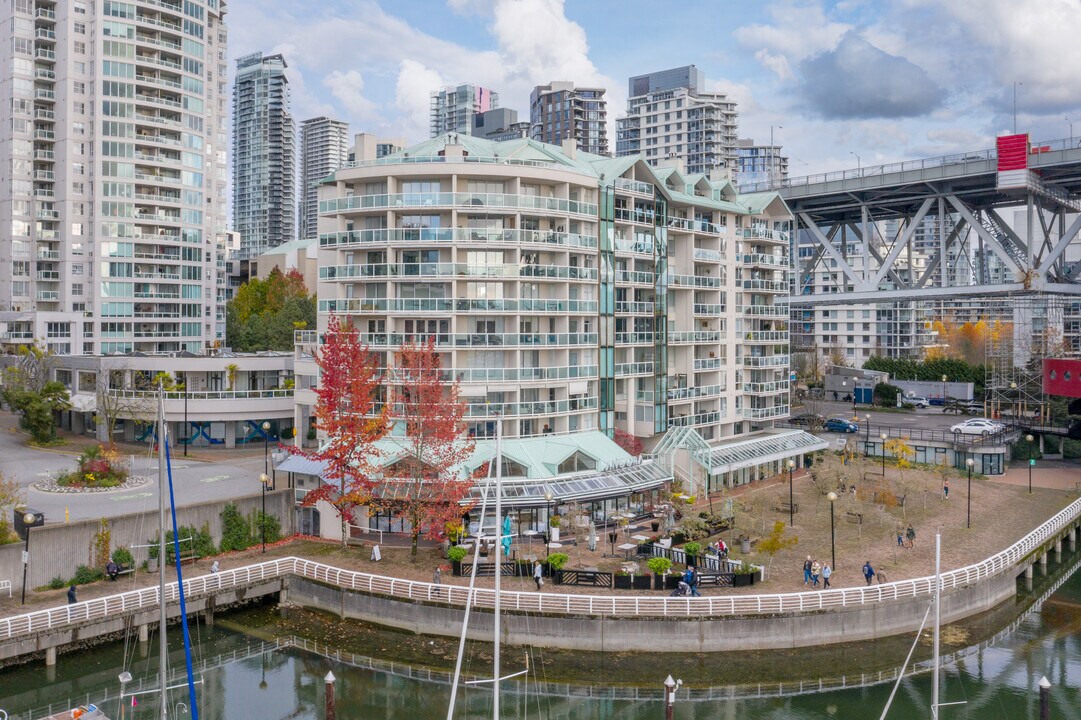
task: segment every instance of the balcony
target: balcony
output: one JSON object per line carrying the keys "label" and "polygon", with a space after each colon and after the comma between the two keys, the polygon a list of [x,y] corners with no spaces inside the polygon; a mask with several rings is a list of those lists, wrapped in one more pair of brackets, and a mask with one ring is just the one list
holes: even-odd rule
{"label": "balcony", "polygon": [[693,364],[694,371],[702,371],[715,370],[721,368],[722,363],[720,358],[695,358]]}
{"label": "balcony", "polygon": [[630,314],[653,315],[655,305],[651,302],[616,301],[615,313],[620,314]]}
{"label": "balcony", "polygon": [[789,381],[785,380],[784,381],[762,382],[749,382],[743,384],[743,392],[748,394],[759,395],[775,395],[779,393],[789,393],[790,385]]}
{"label": "balcony", "polygon": [[780,355],[758,356],[745,356],[742,362],[743,366],[749,368],[789,367],[790,363],[790,357],[785,353]]}
{"label": "balcony", "polygon": [[654,374],[654,362],[617,363],[615,366],[615,373],[617,377],[623,376],[650,375]]}
{"label": "balcony", "polygon": [[756,331],[746,332],[743,339],[746,344],[764,344],[789,343],[789,333],[787,330],[783,331],[776,331]]}
{"label": "balcony", "polygon": [[713,304],[695,303],[693,307],[693,313],[695,316],[716,317],[722,315],[725,311],[725,305],[721,304]]}
{"label": "balcony", "polygon": [[743,314],[748,317],[775,318],[788,318],[790,314],[789,305],[750,305],[744,306],[740,309]]}
{"label": "balcony", "polygon": [[44,302],[55,302],[59,300],[59,291],[47,291],[39,290],[36,294],[36,300]]}
{"label": "balcony", "polygon": [[722,341],[725,337],[725,333],[721,331],[711,330],[701,330],[697,331],[670,331],[668,334],[668,341],[672,344],[701,343],[717,343]]}
{"label": "balcony", "polygon": [[725,259],[723,253],[719,251],[705,248],[694,248],[693,256],[695,261],[717,262],[721,262]]}
{"label": "balcony", "polygon": [[335,214],[352,210],[412,208],[457,207],[512,211],[521,209],[587,215],[595,219],[599,208],[595,204],[556,198],[549,198],[532,195],[519,195],[496,193],[455,193],[433,192],[419,193],[360,195],[321,201],[318,209],[321,215]]}
{"label": "balcony", "polygon": [[771,407],[761,408],[746,407],[741,410],[742,417],[753,420],[760,420],[787,417],[790,413],[790,406],[786,404]]}
{"label": "balcony", "polygon": [[789,291],[789,283],[785,281],[758,279],[747,279],[736,282],[739,286],[746,290],[787,294]]}
{"label": "balcony", "polygon": [[738,256],[738,259],[745,265],[783,268],[787,269],[790,265],[788,257],[780,255],[776,255],[759,253],[751,253]]}

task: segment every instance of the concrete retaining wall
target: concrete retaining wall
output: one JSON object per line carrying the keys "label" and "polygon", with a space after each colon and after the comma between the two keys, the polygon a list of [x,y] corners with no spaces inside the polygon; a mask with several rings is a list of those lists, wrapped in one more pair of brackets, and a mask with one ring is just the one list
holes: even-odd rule
{"label": "concrete retaining wall", "polygon": [[[95,520],[53,524],[31,530],[28,588],[46,585],[53,577],[72,578],[79,565],[91,565],[92,543],[101,523]],[[109,523],[113,548],[146,543],[157,536],[158,514],[156,506],[152,511],[111,517]],[[216,501],[177,508],[177,523],[198,528],[207,522],[216,545],[221,541],[221,512],[226,502]],[[267,514],[279,518],[284,536],[294,533],[295,503],[293,490],[284,489],[265,493]],[[22,559],[23,543],[0,546],[0,579],[12,580],[14,594],[20,593],[22,586]],[[229,500],[245,515],[261,508],[261,493]],[[147,558],[147,549],[131,548],[138,564]]]}
{"label": "concrete retaining wall", "polygon": [[[922,598],[877,603],[845,609],[779,616],[751,616],[724,618],[617,618],[504,613],[502,620],[503,643],[609,652],[636,651],[651,647],[663,647],[684,652],[784,649],[823,644],[869,640],[916,631],[932,601]],[[294,576],[289,583],[289,602],[374,624],[424,634],[456,637],[460,634],[464,612],[461,608],[399,600],[342,590]],[[990,610],[1016,594],[1016,577],[1010,572],[943,595],[942,621],[952,622]],[[492,641],[492,612],[474,607],[470,618],[470,639]]]}

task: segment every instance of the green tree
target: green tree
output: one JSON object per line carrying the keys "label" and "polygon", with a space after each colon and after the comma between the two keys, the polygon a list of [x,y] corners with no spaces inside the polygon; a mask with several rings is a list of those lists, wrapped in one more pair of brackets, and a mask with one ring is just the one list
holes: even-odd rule
{"label": "green tree", "polygon": [[278,268],[274,268],[265,280],[254,278],[241,286],[226,307],[227,337],[232,349],[243,351],[276,350],[291,350],[293,346],[293,330],[316,326],[316,299],[304,286],[303,276],[295,269],[283,274]]}
{"label": "green tree", "polygon": [[20,417],[20,426],[29,432],[34,442],[45,443],[55,439],[54,413],[71,408],[70,397],[67,388],[61,383],[51,379],[55,363],[55,355],[43,342],[37,341],[34,345],[18,347],[19,361],[17,365],[4,370],[2,398]]}
{"label": "green tree", "polygon": [[759,551],[766,553],[769,558],[769,565],[771,568],[774,555],[783,550],[798,544],[798,536],[785,537],[785,533],[786,527],[784,522],[777,520],[768,536],[761,540],[758,544]]}

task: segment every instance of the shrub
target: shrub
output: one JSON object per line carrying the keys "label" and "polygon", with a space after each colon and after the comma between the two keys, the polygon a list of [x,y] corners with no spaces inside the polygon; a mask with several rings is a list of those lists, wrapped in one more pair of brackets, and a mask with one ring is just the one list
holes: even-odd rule
{"label": "shrub", "polygon": [[126,547],[121,546],[113,550],[111,557],[112,561],[120,565],[131,567],[134,565],[134,560],[131,551]]}
{"label": "shrub", "polygon": [[86,449],[80,456],[77,462],[77,468],[73,471],[59,475],[56,480],[57,484],[63,486],[96,488],[120,486],[128,477],[128,469],[118,452],[113,449],[97,445]]}
{"label": "shrub", "polygon": [[680,531],[686,540],[698,540],[707,537],[710,533],[709,523],[704,519],[687,517],[682,520],[679,526]]}
{"label": "shrub", "polygon": [[561,570],[570,557],[564,553],[554,553],[547,556],[547,562],[550,568],[554,570]]}
{"label": "shrub", "polygon": [[696,542],[687,542],[683,547],[686,554],[691,557],[697,557],[701,549],[701,545]]}
{"label": "shrub", "polygon": [[66,580],[59,576],[55,576],[57,577],[52,578],[47,585],[48,588],[53,590],[65,588],[68,584]]}
{"label": "shrub", "polygon": [[653,557],[648,560],[647,565],[652,572],[657,575],[663,575],[669,572],[672,566],[671,560],[666,557]]}
{"label": "shrub", "polygon": [[[190,549],[199,557],[206,557],[217,553],[209,528],[209,524],[205,523],[199,530],[191,526],[180,526],[178,535],[181,539],[180,548],[181,554],[186,554]],[[173,533],[170,529],[166,534],[166,563],[172,565],[175,561],[175,554],[173,546]],[[158,539],[154,538],[149,541],[148,556],[152,559],[158,558]],[[190,543],[184,540],[190,537]]]}
{"label": "shrub", "polygon": [[221,551],[226,552],[244,550],[251,546],[253,542],[251,527],[234,504],[230,503],[225,505],[221,513],[222,529]]}
{"label": "shrub", "polygon": [[467,553],[466,548],[459,546],[455,546],[448,549],[447,553],[448,559],[454,562],[460,562],[466,557]]}
{"label": "shrub", "polygon": [[102,579],[103,573],[102,569],[92,568],[85,565],[81,565],[77,567],[75,575],[72,580],[72,584],[81,585],[88,584]]}
{"label": "shrub", "polygon": [[558,515],[552,515],[549,520],[550,527],[555,528],[559,528],[561,525],[561,517]]}
{"label": "shrub", "polygon": [[734,568],[734,574],[747,575],[754,574],[756,571],[754,567],[749,563],[745,560],[742,560],[738,566]]}
{"label": "shrub", "polygon": [[251,545],[264,542],[269,543],[276,542],[281,539],[280,521],[274,516],[269,514],[264,514],[260,511],[253,511],[252,516],[252,524]]}

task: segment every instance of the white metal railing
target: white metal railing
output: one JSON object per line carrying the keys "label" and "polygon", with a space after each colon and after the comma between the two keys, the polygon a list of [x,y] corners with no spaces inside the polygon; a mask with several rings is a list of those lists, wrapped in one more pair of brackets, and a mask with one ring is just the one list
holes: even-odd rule
{"label": "white metal railing", "polygon": [[[760,595],[723,595],[696,597],[593,595],[502,591],[500,601],[507,610],[597,616],[699,617],[814,612],[931,595],[934,588],[934,575],[871,586],[833,589],[814,593],[798,592]],[[442,585],[347,570],[296,557],[289,557],[184,580],[187,594],[193,596],[293,575],[336,586],[341,588],[411,600],[433,601],[464,606],[470,594],[469,587],[447,584]],[[32,634],[60,629],[82,623],[158,607],[158,587],[150,587],[110,596],[0,619],[0,642]],[[941,574],[944,591],[966,586],[1018,568],[1019,563],[1081,518],[1081,499],[1077,500],[1011,546],[980,562]],[[474,606],[494,607],[495,590],[476,588],[472,590]],[[166,602],[177,601],[176,582],[166,586]]]}

